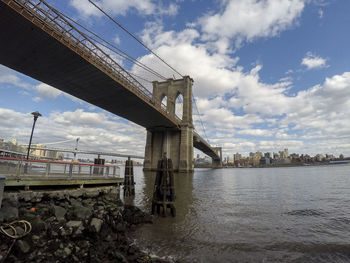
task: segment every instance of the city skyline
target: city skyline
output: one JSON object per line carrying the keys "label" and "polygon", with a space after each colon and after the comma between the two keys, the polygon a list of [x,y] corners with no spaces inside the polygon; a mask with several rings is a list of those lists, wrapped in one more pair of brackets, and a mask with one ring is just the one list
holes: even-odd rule
{"label": "city skyline", "polygon": [[[309,155],[306,153],[289,153],[288,149],[286,148],[282,150],[278,150],[270,152],[262,152],[260,151],[250,152],[246,155],[238,152],[227,155],[222,157],[222,161],[227,164],[228,160],[235,161],[255,157],[274,159],[282,159],[298,157],[302,156],[307,157],[319,159],[325,158],[329,160],[338,159],[348,159],[349,157],[341,153],[338,157],[331,153],[318,153],[313,156]],[[44,144],[38,143],[33,143],[31,151],[31,155],[36,156],[41,158],[46,157],[53,159],[57,159],[70,158],[74,156],[73,152],[74,149],[81,150],[87,150],[85,149],[78,149],[77,144],[72,148],[72,152],[66,152],[62,153],[57,149],[64,149],[59,147],[54,147],[55,151],[47,150],[43,148],[49,148],[51,147]],[[26,153],[27,148],[28,144],[19,145],[17,138],[7,141],[0,137],[0,150],[9,150],[15,152],[22,153]],[[204,154],[197,153],[193,157],[195,161],[199,159],[211,159],[210,157]],[[78,153],[82,158],[91,157],[92,154],[82,153]],[[113,159],[107,155],[106,156],[108,160]],[[42,147],[43,149],[35,149],[35,147]],[[125,159],[125,157],[121,157],[120,159]],[[68,148],[63,150],[70,149]]]}
{"label": "city skyline", "polygon": [[[294,0],[272,1],[239,1],[235,0],[201,4],[197,2],[164,2],[148,0],[142,3],[100,1],[99,4],[156,52],[184,75],[189,75],[195,80],[193,89],[210,144],[223,147],[223,157],[232,152],[247,153],[258,150],[263,152],[286,148],[292,152],[309,154],[326,153],[350,155],[349,145],[350,121],[347,111],[350,101],[350,72],[348,63],[350,56],[346,51],[350,43],[350,37],[346,33],[350,3],[337,1],[312,1]],[[44,115],[38,119],[33,140],[44,144],[72,139],[72,143],[60,144],[64,147],[73,146],[75,138],[80,137],[80,148],[124,153],[144,154],[146,132],[143,128],[35,80],[0,65],[0,116],[1,138],[9,140],[16,136],[21,144],[28,143],[32,121],[30,112],[38,110]],[[103,16],[86,1],[73,1],[63,2],[47,1],[61,11],[85,25],[144,63],[172,78],[171,73]],[[151,80],[155,79],[117,57],[119,62],[130,71]],[[205,138],[198,117],[194,115],[195,124],[199,133]]]}

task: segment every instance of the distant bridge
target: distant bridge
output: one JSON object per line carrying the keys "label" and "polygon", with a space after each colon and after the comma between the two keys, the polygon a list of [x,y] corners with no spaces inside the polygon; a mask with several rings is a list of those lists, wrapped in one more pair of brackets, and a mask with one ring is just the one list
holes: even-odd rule
{"label": "distant bridge", "polygon": [[127,154],[116,153],[106,152],[96,151],[82,150],[78,150],[65,148],[47,147],[43,147],[31,146],[31,149],[40,150],[50,151],[65,152],[76,154],[88,154],[102,156],[110,156],[127,158],[129,157],[135,159],[144,159],[144,156],[133,155]]}
{"label": "distant bridge", "polygon": [[[181,79],[153,83],[153,94],[134,78],[84,33],[77,29],[59,12],[43,1],[25,0],[0,0],[0,63],[6,66],[88,102],[133,122],[147,129],[147,136],[144,167],[147,171],[155,169],[158,161],[164,153],[173,160],[175,170],[184,171],[193,171],[193,146],[212,157],[214,165],[218,167],[222,166],[221,157],[221,149],[213,148],[200,136],[194,130],[192,115],[192,84],[193,80],[188,77]],[[175,114],[175,100],[180,94],[184,97],[183,112],[183,118],[179,119]],[[166,95],[168,99],[167,106],[163,105],[161,101]]]}

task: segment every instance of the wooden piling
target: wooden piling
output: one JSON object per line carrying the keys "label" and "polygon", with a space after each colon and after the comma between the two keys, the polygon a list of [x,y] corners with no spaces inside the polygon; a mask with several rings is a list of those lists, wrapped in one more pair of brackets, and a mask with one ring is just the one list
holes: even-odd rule
{"label": "wooden piling", "polygon": [[153,196],[152,205],[152,209],[151,213],[153,214],[157,211],[157,214],[161,214],[162,216],[166,216],[167,211],[169,209],[172,216],[175,217],[176,215],[176,209],[174,203],[176,198],[175,194],[174,181],[174,176],[173,169],[172,160],[164,157],[163,159],[158,161],[158,165],[155,182]]}
{"label": "wooden piling", "polygon": [[125,165],[124,188],[123,186],[124,192],[124,197],[135,196],[135,187],[134,176],[133,161],[132,161],[129,156],[128,160],[126,160]]}

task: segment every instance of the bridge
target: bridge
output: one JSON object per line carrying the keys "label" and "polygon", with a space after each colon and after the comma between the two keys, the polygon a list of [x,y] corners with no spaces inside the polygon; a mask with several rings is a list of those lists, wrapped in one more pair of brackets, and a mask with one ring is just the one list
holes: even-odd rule
{"label": "bridge", "polygon": [[[0,63],[10,68],[47,84],[135,123],[147,129],[147,135],[145,151],[144,170],[156,170],[158,160],[163,157],[164,153],[173,160],[174,169],[181,172],[193,171],[193,146],[212,157],[214,166],[221,167],[221,149],[209,145],[194,129],[192,117],[192,86],[193,80],[186,75],[180,79],[169,79],[162,82],[153,81],[153,94],[123,68],[88,35],[73,25],[67,17],[43,1],[27,0],[0,0],[0,55]],[[180,120],[175,114],[175,102],[180,93],[183,97],[183,116]],[[166,106],[161,102],[166,95],[167,99]]]}
{"label": "bridge", "polygon": [[[48,147],[44,147],[32,146],[31,149],[48,151],[63,152],[67,153],[80,154],[85,154],[101,156],[109,156],[126,158],[139,159],[144,159],[144,156],[133,155],[127,154],[118,153],[106,152],[96,151],[84,150],[70,149],[64,148]],[[0,148],[0,152],[1,154],[1,150]]]}

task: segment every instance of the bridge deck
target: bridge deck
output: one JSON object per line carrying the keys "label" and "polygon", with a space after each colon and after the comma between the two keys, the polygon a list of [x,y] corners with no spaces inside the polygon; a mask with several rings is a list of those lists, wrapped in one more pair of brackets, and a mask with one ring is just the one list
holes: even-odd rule
{"label": "bridge deck", "polygon": [[74,96],[129,120],[146,128],[160,126],[177,128],[177,123],[175,123],[164,113],[160,111],[150,101],[147,101],[141,96],[132,91],[132,89],[123,83],[117,81],[112,73],[105,70],[96,62],[96,58],[92,56],[87,56],[84,52],[73,45],[74,40],[68,41],[61,36],[51,28],[47,28],[44,23],[33,18],[33,23],[0,0],[0,39],[5,40],[0,42],[0,63],[19,72],[50,85],[65,92]]}

